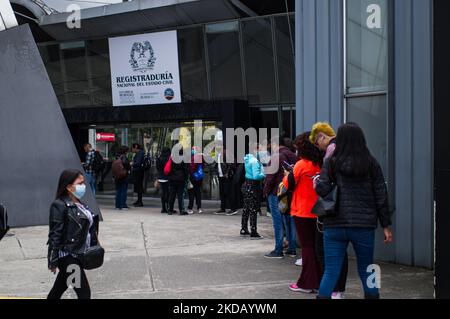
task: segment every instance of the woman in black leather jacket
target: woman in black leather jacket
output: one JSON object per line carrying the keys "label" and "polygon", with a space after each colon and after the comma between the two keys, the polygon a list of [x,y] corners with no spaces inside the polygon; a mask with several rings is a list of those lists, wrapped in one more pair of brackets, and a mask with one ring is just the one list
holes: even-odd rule
{"label": "woman in black leather jacket", "polygon": [[91,294],[89,284],[79,258],[89,247],[97,245],[98,241],[97,237],[99,220],[98,215],[90,211],[89,207],[79,200],[84,196],[86,190],[85,179],[82,173],[77,170],[65,170],[60,177],[57,190],[56,199],[52,204],[50,210],[48,244],[48,267],[51,272],[55,274],[57,267],[59,271],[55,283],[48,296],[48,299],[59,299],[68,288],[67,283],[69,276],[73,279],[68,281],[73,287],[79,299],[90,299]]}

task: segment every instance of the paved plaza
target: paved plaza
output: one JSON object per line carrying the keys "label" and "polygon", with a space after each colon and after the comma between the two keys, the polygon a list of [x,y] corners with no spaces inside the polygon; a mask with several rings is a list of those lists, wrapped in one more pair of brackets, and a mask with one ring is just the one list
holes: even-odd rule
{"label": "paved plaza", "polygon": [[[281,260],[271,260],[264,258],[265,254],[273,249],[273,232],[271,218],[266,216],[258,217],[259,231],[265,238],[259,241],[239,237],[241,215],[223,216],[213,214],[218,204],[214,202],[205,202],[205,213],[186,216],[161,214],[158,199],[146,199],[144,208],[134,208],[128,211],[113,210],[113,199],[102,199],[100,202],[104,219],[100,226],[100,240],[106,251],[104,267],[88,272],[93,298],[176,298],[203,299],[207,298],[304,299],[314,299],[316,295],[307,295],[290,292],[287,285],[296,281],[302,267],[294,266],[295,258],[286,257]],[[48,226],[13,229],[11,235],[0,242],[0,298],[45,298],[51,287],[55,278],[46,268]],[[433,298],[433,271],[384,263],[380,263],[382,274],[382,298]],[[355,260],[351,258],[346,298],[362,298],[360,283],[357,277]],[[64,297],[74,299],[75,295],[71,290]]]}

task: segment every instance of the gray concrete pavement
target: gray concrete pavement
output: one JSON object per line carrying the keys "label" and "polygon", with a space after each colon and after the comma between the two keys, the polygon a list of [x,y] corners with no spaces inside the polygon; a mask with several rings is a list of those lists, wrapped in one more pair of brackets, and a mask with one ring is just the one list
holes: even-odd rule
{"label": "gray concrete pavement", "polygon": [[[281,260],[267,260],[263,255],[273,249],[273,231],[270,217],[259,217],[259,232],[266,238],[257,241],[239,237],[241,216],[220,216],[211,214],[217,206],[212,202],[205,202],[205,214],[185,216],[160,214],[158,200],[146,199],[144,208],[134,208],[129,211],[114,211],[112,200],[102,199],[101,204],[104,219],[100,227],[100,240],[106,250],[105,263],[101,269],[88,272],[93,298],[205,298],[312,299],[316,296],[289,292],[288,285],[296,280],[302,268],[294,265],[295,259],[287,257]],[[0,298],[22,297],[45,298],[56,277],[46,269],[46,243],[48,227],[13,228],[11,235],[0,242]],[[382,277],[382,298],[433,298],[433,271],[381,263]],[[351,258],[346,298],[361,298],[362,294],[356,272],[355,261]],[[68,292],[64,297],[75,298],[74,292]]]}

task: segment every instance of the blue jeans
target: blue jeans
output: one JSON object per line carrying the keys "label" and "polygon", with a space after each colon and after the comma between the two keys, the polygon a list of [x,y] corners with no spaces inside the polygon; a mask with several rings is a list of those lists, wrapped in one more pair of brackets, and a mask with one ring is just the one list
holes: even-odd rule
{"label": "blue jeans", "polygon": [[127,199],[128,183],[129,182],[118,182],[120,183],[116,183],[116,193],[115,202],[116,208],[122,209],[123,208],[127,208],[127,204],[126,203]]}
{"label": "blue jeans", "polygon": [[280,212],[278,206],[278,197],[275,195],[268,195],[268,203],[270,210],[273,222],[275,242],[275,250],[278,254],[283,252],[283,242],[284,234],[283,225],[286,230],[286,236],[289,242],[289,251],[296,251],[296,231],[295,224],[292,217],[287,215],[283,216]]}
{"label": "blue jeans", "polygon": [[369,288],[367,284],[367,279],[372,273],[367,272],[368,266],[373,264],[374,246],[375,230],[371,228],[325,228],[324,233],[324,245],[325,271],[319,289],[319,298],[330,298],[340,275],[341,270],[345,255],[347,251],[348,244],[351,243],[356,254],[358,271],[363,287],[366,298],[375,298],[379,296],[378,288]]}
{"label": "blue jeans", "polygon": [[96,179],[94,174],[86,173],[86,179],[92,190],[94,197],[96,193]]}
{"label": "blue jeans", "polygon": [[295,222],[293,216],[289,215],[283,215],[283,220],[286,233],[286,239],[287,237],[289,243],[288,250],[290,252],[295,252],[297,246],[296,241],[297,237],[296,228]]}

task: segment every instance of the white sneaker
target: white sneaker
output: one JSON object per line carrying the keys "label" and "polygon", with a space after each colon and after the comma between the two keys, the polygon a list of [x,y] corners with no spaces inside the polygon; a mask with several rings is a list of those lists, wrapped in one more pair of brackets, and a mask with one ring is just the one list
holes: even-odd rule
{"label": "white sneaker", "polygon": [[332,297],[330,298],[335,299],[345,299],[344,293],[342,292],[333,292],[332,295]]}
{"label": "white sneaker", "polygon": [[225,215],[229,216],[233,216],[238,214],[238,210],[234,211],[230,211]]}
{"label": "white sneaker", "polygon": [[194,214],[193,210],[189,210],[186,212],[190,215]]}
{"label": "white sneaker", "polygon": [[302,258],[298,259],[297,259],[295,263],[296,266],[302,266]]}
{"label": "white sneaker", "polygon": [[202,209],[198,209],[198,214],[202,214],[203,212],[203,210]]}

